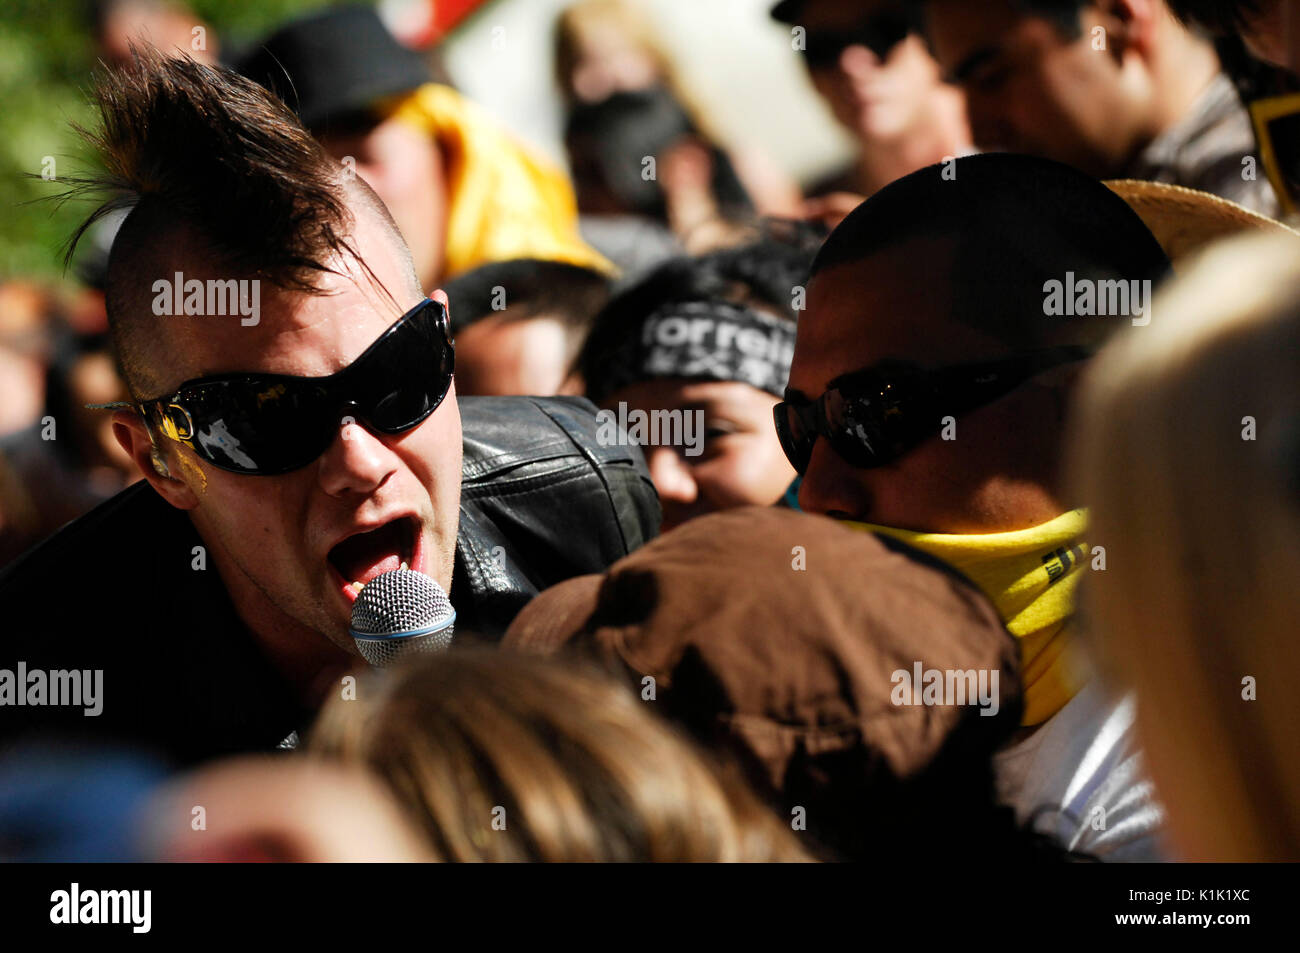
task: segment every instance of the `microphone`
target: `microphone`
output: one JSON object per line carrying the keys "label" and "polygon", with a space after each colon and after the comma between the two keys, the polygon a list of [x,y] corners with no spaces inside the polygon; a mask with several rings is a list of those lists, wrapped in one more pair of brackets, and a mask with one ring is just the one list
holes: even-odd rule
{"label": "microphone", "polygon": [[421,573],[407,569],[396,569],[378,575],[363,587],[353,606],[349,630],[362,656],[373,666],[382,667],[405,655],[436,652],[446,649],[451,644],[456,614],[446,593],[437,581]]}

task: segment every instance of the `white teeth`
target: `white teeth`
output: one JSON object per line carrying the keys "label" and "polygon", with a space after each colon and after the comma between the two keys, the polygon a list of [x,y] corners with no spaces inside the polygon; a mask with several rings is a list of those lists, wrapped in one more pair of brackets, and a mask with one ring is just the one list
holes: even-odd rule
{"label": "white teeth", "polygon": [[358,581],[353,581],[352,585],[357,593],[359,594],[363,588],[363,584]]}
{"label": "white teeth", "polygon": [[407,561],[402,561],[399,567],[403,570],[408,570],[409,566]]}

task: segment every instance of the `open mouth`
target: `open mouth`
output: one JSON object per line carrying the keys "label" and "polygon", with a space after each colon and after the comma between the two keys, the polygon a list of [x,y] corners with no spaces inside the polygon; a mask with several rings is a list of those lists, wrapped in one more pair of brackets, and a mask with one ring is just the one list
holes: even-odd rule
{"label": "open mouth", "polygon": [[340,578],[345,594],[354,600],[358,590],[380,574],[405,567],[411,568],[416,561],[418,529],[417,521],[411,517],[403,517],[389,522],[373,530],[348,537],[333,547],[328,554],[328,561]]}

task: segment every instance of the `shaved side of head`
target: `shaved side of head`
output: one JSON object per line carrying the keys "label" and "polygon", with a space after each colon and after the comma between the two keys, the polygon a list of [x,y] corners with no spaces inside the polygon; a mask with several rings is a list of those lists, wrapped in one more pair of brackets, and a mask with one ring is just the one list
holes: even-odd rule
{"label": "shaved side of head", "polygon": [[[130,208],[110,251],[105,302],[122,372],[136,399],[155,398],[168,383],[167,332],[155,309],[155,282],[183,275],[185,279],[258,280],[286,293],[320,294],[316,278],[323,273],[344,274],[350,260],[375,280],[352,240],[358,216],[378,216],[392,234],[413,288],[422,296],[410,253],[387,209],[367,184],[349,173],[314,140],[286,105],[258,84],[229,70],[144,50],[127,67],[101,73],[92,94],[102,120],[99,130],[81,132],[98,153],[106,173],[74,179],[72,193],[107,192],[109,196],[79,229],[68,250],[94,221],[115,208]],[[386,298],[410,290],[379,288]]]}

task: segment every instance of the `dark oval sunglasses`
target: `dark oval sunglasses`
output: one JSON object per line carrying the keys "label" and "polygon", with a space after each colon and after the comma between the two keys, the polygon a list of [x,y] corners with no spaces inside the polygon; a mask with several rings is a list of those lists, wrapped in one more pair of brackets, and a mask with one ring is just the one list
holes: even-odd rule
{"label": "dark oval sunglasses", "polygon": [[888,59],[894,48],[910,34],[919,30],[918,18],[900,10],[884,12],[849,28],[810,33],[805,37],[802,52],[809,69],[827,69],[836,66],[844,50],[855,45],[865,46],[882,62]]}
{"label": "dark oval sunglasses", "polygon": [[898,459],[942,430],[944,417],[961,415],[1000,398],[1042,371],[1092,356],[1085,347],[1062,347],[1026,353],[1002,360],[926,370],[907,363],[887,361],[834,379],[820,398],[780,401],[774,408],[775,427],[783,450],[798,474],[805,475],[817,437],[826,437],[834,451],[849,464],[863,469],[883,466]]}
{"label": "dark oval sunglasses", "polygon": [[454,368],[454,349],[445,308],[436,300],[426,299],[399,319],[347,367],[330,376],[312,377],[256,373],[222,374],[186,381],[171,395],[132,404],[150,426],[193,450],[201,458],[220,469],[247,475],[276,475],[302,468],[321,456],[331,445],[345,419],[351,417],[384,434],[398,434],[417,426],[438,407],[450,389]]}

